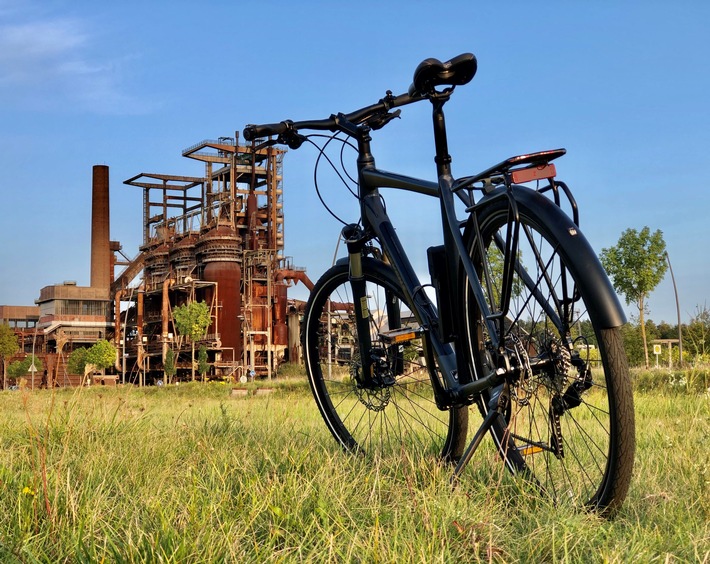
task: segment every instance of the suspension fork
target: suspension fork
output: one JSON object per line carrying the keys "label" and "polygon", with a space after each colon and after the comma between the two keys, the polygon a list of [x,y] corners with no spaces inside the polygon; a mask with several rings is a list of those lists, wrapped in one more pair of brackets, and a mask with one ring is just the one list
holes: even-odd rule
{"label": "suspension fork", "polygon": [[362,253],[368,239],[363,229],[358,224],[351,224],[343,227],[342,234],[347,246],[349,261],[349,281],[350,281],[357,333],[361,370],[355,374],[360,386],[369,387],[373,386],[373,364],[371,356],[372,344],[370,330],[370,313],[368,305],[366,282],[362,265]]}

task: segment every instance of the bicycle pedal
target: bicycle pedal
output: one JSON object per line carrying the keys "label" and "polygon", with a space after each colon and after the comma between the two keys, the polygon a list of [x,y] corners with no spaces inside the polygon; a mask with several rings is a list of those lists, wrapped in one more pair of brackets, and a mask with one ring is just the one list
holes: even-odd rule
{"label": "bicycle pedal", "polygon": [[420,328],[415,329],[409,328],[399,328],[380,332],[379,335],[383,342],[390,344],[397,344],[409,342],[420,337],[424,331]]}
{"label": "bicycle pedal", "polygon": [[538,445],[529,444],[527,445],[522,445],[515,448],[520,454],[521,456],[525,457],[537,454],[544,451],[545,449]]}

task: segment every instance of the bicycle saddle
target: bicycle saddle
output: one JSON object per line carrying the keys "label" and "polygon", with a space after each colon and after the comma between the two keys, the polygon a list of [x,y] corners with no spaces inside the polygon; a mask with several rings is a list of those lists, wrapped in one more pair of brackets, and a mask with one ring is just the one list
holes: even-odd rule
{"label": "bicycle saddle", "polygon": [[415,70],[412,84],[409,89],[409,95],[431,93],[437,86],[446,85],[450,86],[463,85],[469,82],[474,76],[477,70],[477,61],[473,53],[464,53],[443,63],[437,59],[433,58],[426,59],[419,64]]}

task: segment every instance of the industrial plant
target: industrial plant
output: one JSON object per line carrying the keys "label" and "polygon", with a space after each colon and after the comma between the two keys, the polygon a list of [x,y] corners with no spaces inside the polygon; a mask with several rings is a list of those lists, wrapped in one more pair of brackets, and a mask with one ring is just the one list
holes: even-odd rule
{"label": "industrial plant", "polygon": [[[102,376],[102,382],[151,383],[163,381],[168,350],[176,360],[177,378],[187,378],[193,366],[194,344],[207,351],[210,377],[237,380],[273,377],[284,362],[300,362],[299,317],[303,304],[288,299],[288,286],[300,282],[313,287],[303,268],[296,268],[284,253],[283,171],[284,150],[254,143],[240,145],[236,136],[203,141],[184,150],[182,156],[204,163],[203,176],[184,176],[142,172],[124,181],[125,188],[142,190],[143,243],[132,258],[125,254],[120,242],[110,240],[109,167],[102,165],[93,166],[91,232],[91,285],[85,288],[71,281],[41,288],[35,307],[0,306],[0,323],[9,323],[21,339],[21,356],[32,351],[43,360],[44,374],[31,376],[50,386],[81,385],[85,376],[67,373],[67,359],[73,350],[107,339],[118,352],[114,376]],[[173,312],[177,307],[194,302],[204,302],[209,308],[210,326],[196,344],[178,332]]]}

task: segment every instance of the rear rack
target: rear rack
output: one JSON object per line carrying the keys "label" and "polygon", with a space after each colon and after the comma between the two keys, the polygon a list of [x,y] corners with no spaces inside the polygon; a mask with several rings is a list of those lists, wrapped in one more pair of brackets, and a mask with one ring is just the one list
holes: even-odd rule
{"label": "rear rack", "polygon": [[554,165],[550,165],[551,161],[565,155],[567,150],[562,148],[553,150],[544,151],[511,157],[476,175],[462,178],[457,180],[452,187],[453,192],[468,188],[477,182],[485,182],[497,176],[510,183],[520,183],[540,179],[554,177],[555,170]]}

